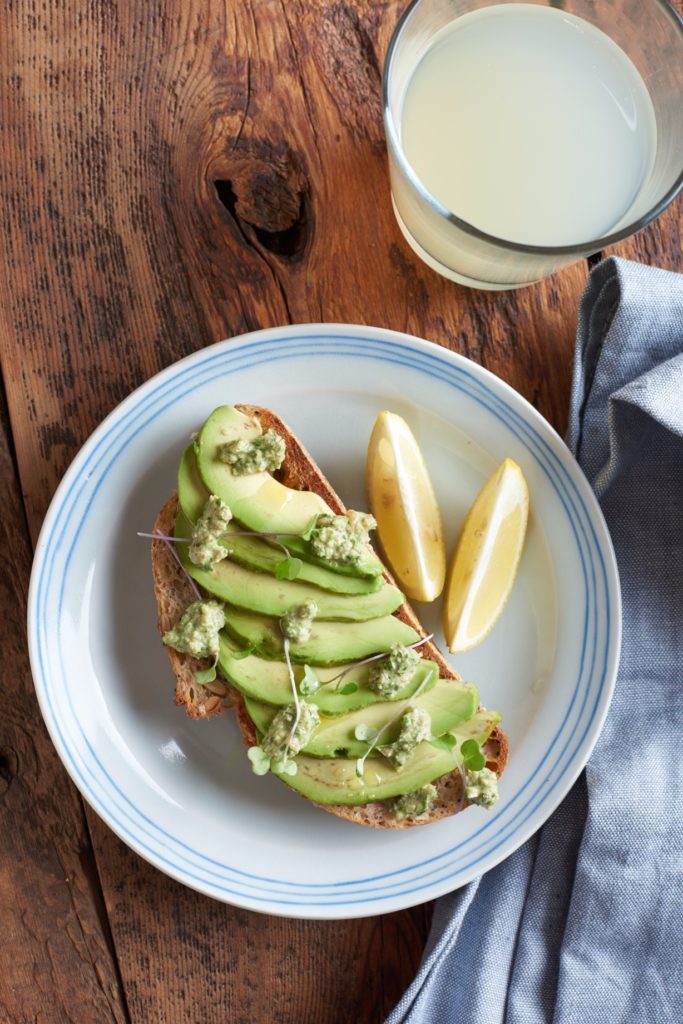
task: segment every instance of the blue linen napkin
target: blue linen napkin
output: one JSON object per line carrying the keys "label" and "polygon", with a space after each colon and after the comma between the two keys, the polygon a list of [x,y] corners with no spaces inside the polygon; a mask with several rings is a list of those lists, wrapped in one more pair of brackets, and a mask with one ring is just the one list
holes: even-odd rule
{"label": "blue linen napkin", "polygon": [[568,442],[595,491],[611,532],[621,576],[624,632],[620,670],[607,722],[585,771],[561,806],[534,837],[490,873],[437,902],[430,936],[419,973],[386,1024],[677,1024],[683,1015],[683,276],[610,257],[592,271],[580,306]]}

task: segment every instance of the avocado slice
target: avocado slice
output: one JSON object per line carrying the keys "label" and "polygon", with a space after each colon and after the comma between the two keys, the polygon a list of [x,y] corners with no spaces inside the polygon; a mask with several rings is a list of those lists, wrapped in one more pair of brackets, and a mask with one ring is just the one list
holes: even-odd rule
{"label": "avocado slice", "polygon": [[[262,433],[261,426],[231,406],[221,406],[211,414],[200,431],[195,447],[200,476],[207,490],[223,500],[231,509],[236,519],[255,531],[295,535],[287,539],[287,546],[305,559],[317,562],[321,560],[312,557],[309,544],[302,538],[318,515],[324,513],[331,514],[331,510],[321,498],[312,492],[288,488],[266,471],[242,476],[234,475],[230,467],[218,459],[217,452],[220,445],[239,439],[252,439]],[[370,549],[366,558],[356,565],[344,567],[329,565],[334,571],[353,576],[377,576],[383,572],[382,563]]]}
{"label": "avocado slice", "polygon": [[[284,662],[264,659],[254,655],[235,658],[234,654],[240,651],[239,644],[221,633],[220,642],[219,669],[225,678],[245,695],[266,704],[281,706],[291,703],[293,698],[289,673]],[[306,698],[309,702],[316,704],[322,713],[329,716],[338,715],[382,701],[382,697],[368,686],[369,664],[349,670],[339,684],[321,688]],[[423,693],[435,685],[438,678],[437,666],[432,662],[425,660],[417,669],[411,680],[396,696],[395,700],[408,699],[427,677]],[[338,675],[348,666],[342,664],[331,667],[311,665],[323,685]],[[303,669],[297,664],[293,669],[297,685],[303,675]],[[349,683],[356,683],[357,689],[351,693],[341,693],[342,688]]]}
{"label": "avocado slice", "polygon": [[[323,565],[303,561],[297,579],[335,593],[356,594],[366,594],[380,589],[387,583],[382,576],[357,576],[343,575]],[[178,497],[180,506],[187,520],[193,524],[199,517],[210,495],[199,474],[194,446],[190,444],[183,454],[178,468]],[[231,560],[252,570],[274,574],[276,567],[286,555],[281,548],[257,537],[230,536]],[[246,528],[235,520],[229,524],[227,532],[233,533]],[[291,552],[290,538],[283,538],[283,542]]]}
{"label": "avocado slice", "polygon": [[[356,661],[376,653],[388,652],[393,644],[410,645],[420,639],[418,633],[393,615],[386,616],[362,622],[337,622],[315,621],[309,640],[302,644],[291,643],[290,654],[292,661],[303,662],[313,665],[341,664]],[[228,606],[226,610],[226,631],[245,646],[253,645],[257,653],[264,657],[284,659],[284,651],[282,637],[277,619]]]}
{"label": "avocado slice", "polygon": [[252,529],[267,532],[290,532],[300,536],[305,533],[315,517],[322,513],[331,513],[329,507],[318,495],[307,491],[296,491],[282,485],[266,471],[240,476],[233,474],[229,466],[218,459],[217,452],[220,445],[239,439],[250,440],[263,433],[260,425],[231,406],[223,406],[215,409],[203,425],[196,442],[197,461],[201,477],[209,492],[218,496],[231,508],[235,517]]}
{"label": "avocado slice", "polygon": [[[391,718],[400,712],[402,703],[384,701],[362,708],[338,718],[323,718],[302,753],[325,758],[341,757],[350,758],[361,758],[368,748],[368,742],[355,739],[355,728],[362,724],[381,730]],[[471,684],[442,678],[428,693],[422,693],[410,703],[411,707],[423,709],[429,713],[433,736],[441,736],[471,718],[476,711],[479,701],[478,689]],[[247,697],[245,701],[248,712],[259,733],[265,733],[277,711],[275,707],[255,701]],[[401,726],[397,719],[382,736],[381,743],[391,743],[397,738]]]}
{"label": "avocado slice", "polygon": [[[281,580],[269,574],[254,572],[228,559],[216,563],[211,571],[199,567],[190,562],[188,545],[178,544],[178,554],[185,569],[207,592],[232,605],[263,614],[281,617],[292,607],[309,600],[314,601],[318,609],[317,617],[322,620],[361,621],[391,614],[404,602],[404,596],[394,585],[388,585],[372,593],[356,595],[331,593],[299,580]],[[192,527],[181,511],[175,520],[175,536],[187,537]]]}
{"label": "avocado slice", "polygon": [[[363,779],[359,779],[355,774],[356,759],[322,758],[299,754],[295,759],[299,770],[295,776],[277,775],[281,780],[307,798],[321,804],[340,805],[357,805],[391,798],[411,792],[453,770],[457,762],[457,752],[437,749],[426,741],[417,747],[414,755],[405,767],[397,771],[386,758],[370,758],[366,761]],[[485,742],[500,718],[496,712],[480,711],[467,722],[452,731],[457,741],[456,751],[466,738],[475,738],[480,744]]]}
{"label": "avocado slice", "polygon": [[282,781],[309,799],[322,804],[355,805],[390,798],[410,792],[454,770],[455,762],[453,751],[435,749],[429,742],[419,744],[410,762],[399,772],[383,757],[366,760],[363,779],[356,777],[356,759],[322,758],[299,754],[295,759],[299,770],[295,776],[277,775]]}

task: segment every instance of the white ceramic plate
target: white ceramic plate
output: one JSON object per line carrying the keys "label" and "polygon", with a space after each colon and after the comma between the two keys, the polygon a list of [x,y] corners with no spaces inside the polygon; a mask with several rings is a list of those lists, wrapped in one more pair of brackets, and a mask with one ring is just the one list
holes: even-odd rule
{"label": "white ceramic plate", "polygon": [[[54,497],[39,540],[31,582],[29,620],[31,658],[40,706],[59,755],[83,796],[124,841],[161,870],[204,894],[249,908],[287,916],[333,918],[373,915],[417,904],[456,888],[503,860],[544,822],[574,782],[595,743],[607,710],[617,666],[620,636],[619,586],[611,544],[594,496],[565,445],[538,413],[508,386],[475,364],[422,340],[388,331],[354,326],[309,325],[260,332],[201,350],[153,378],[121,404],[93,434],[73,463]],[[253,776],[231,714],[195,724],[172,704],[173,678],[156,627],[148,544],[135,533],[152,527],[157,510],[173,490],[177,461],[190,435],[216,405],[239,402],[268,406],[280,413],[302,439],[348,505],[364,509],[364,456],[373,421],[383,408],[402,414],[411,425],[430,465],[451,548],[460,523],[479,487],[506,455],[520,463],[529,484],[532,512],[527,544],[514,592],[496,628],[476,650],[452,661],[464,677],[478,683],[485,705],[501,710],[512,749],[498,804],[490,814],[479,808],[426,827],[384,832],[357,827],[314,808],[274,778]],[[425,623],[441,637],[437,607],[417,607]]]}

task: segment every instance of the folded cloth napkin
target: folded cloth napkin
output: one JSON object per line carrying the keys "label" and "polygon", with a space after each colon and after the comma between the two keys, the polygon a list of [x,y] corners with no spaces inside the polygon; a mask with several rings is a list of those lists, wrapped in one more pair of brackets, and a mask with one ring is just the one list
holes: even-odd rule
{"label": "folded cloth napkin", "polygon": [[620,571],[623,601],[623,647],[615,693],[604,729],[582,777],[556,812],[530,841],[485,876],[438,901],[420,972],[386,1024],[634,1024],[683,1022],[683,276],[610,257],[592,271],[580,307],[568,441],[598,497],[611,532]]}

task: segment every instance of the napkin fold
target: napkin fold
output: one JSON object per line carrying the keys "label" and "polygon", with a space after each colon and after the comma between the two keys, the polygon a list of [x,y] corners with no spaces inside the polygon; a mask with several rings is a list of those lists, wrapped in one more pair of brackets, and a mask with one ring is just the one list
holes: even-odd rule
{"label": "napkin fold", "polygon": [[610,257],[593,269],[580,306],[567,441],[597,495],[611,533],[620,572],[623,603],[623,642],[619,673],[606,724],[584,773],[561,805],[535,836],[491,872],[437,902],[431,931],[419,973],[386,1024],[675,1024],[683,1021],[683,276]]}

